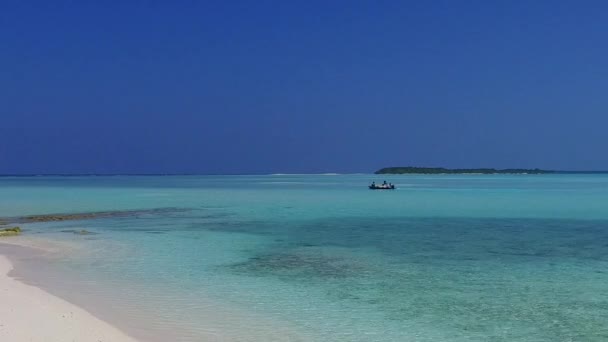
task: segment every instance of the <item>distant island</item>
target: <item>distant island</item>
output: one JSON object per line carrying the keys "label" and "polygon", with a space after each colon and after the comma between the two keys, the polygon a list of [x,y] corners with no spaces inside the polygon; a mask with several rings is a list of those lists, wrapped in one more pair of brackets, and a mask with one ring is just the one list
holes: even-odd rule
{"label": "distant island", "polygon": [[537,168],[533,169],[499,169],[487,168],[465,169],[451,169],[439,167],[386,167],[388,168],[383,168],[375,172],[375,174],[545,174],[556,173],[556,171],[546,170],[542,170]]}

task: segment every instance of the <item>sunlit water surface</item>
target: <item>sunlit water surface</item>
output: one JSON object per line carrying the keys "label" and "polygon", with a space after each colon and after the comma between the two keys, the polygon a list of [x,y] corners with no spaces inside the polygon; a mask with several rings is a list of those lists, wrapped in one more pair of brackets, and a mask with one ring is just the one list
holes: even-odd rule
{"label": "sunlit water surface", "polygon": [[[277,175],[273,176],[178,176],[48,177],[0,178],[0,216],[116,210],[149,210],[133,216],[24,225],[24,236],[13,240],[17,244],[40,247],[37,253],[10,246],[0,247],[0,253],[10,253],[17,267],[13,275],[68,299],[146,341],[381,341],[607,341],[608,333],[608,175],[447,175],[425,176],[321,175]],[[366,184],[387,179],[399,188],[393,191],[369,191]],[[81,228],[97,234],[91,235],[73,234]]]}

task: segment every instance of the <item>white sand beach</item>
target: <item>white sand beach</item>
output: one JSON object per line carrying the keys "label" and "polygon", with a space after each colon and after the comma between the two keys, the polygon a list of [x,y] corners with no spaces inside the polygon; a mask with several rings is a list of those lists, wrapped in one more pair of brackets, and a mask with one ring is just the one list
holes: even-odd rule
{"label": "white sand beach", "polygon": [[86,311],[60,298],[54,296],[36,287],[28,285],[10,277],[9,273],[13,267],[10,261],[0,254],[0,341],[21,342],[69,342],[73,341],[82,342],[132,342],[136,341],[109,324],[95,317]]}

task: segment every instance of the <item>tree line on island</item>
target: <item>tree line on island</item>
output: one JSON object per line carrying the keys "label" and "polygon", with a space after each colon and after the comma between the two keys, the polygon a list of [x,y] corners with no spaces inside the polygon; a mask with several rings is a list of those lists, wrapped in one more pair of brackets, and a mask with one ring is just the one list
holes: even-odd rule
{"label": "tree line on island", "polygon": [[547,170],[542,170],[537,168],[533,169],[505,169],[483,168],[461,169],[453,169],[438,167],[386,167],[388,168],[383,168],[375,172],[375,174],[544,174],[555,173],[555,171]]}

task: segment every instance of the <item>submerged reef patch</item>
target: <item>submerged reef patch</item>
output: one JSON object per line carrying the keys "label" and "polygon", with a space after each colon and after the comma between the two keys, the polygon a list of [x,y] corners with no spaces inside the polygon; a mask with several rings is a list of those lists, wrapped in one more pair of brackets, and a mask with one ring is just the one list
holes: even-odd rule
{"label": "submerged reef patch", "polygon": [[68,233],[72,233],[78,235],[96,235],[99,233],[89,231],[84,229],[79,229],[81,230],[75,229],[71,229],[69,230],[61,230],[61,232]]}
{"label": "submerged reef patch", "polygon": [[254,256],[243,262],[230,265],[229,267],[234,271],[246,273],[252,275],[266,275],[285,276],[294,279],[304,278],[311,279],[346,278],[356,276],[365,270],[365,266],[338,254],[324,253],[320,248],[308,247],[289,250],[281,250],[274,253],[267,253]]}
{"label": "submerged reef patch", "polygon": [[6,228],[0,229],[0,237],[11,236],[13,236],[21,234],[21,228],[19,227],[9,227],[11,228]]}
{"label": "submerged reef patch", "polygon": [[54,222],[76,220],[83,220],[103,218],[137,217],[141,215],[149,215],[170,213],[186,211],[190,209],[170,208],[158,208],[154,209],[132,210],[108,211],[91,212],[79,213],[63,213],[53,214],[31,215],[18,217],[11,219],[8,218],[0,219],[0,221],[6,221],[24,223]]}

